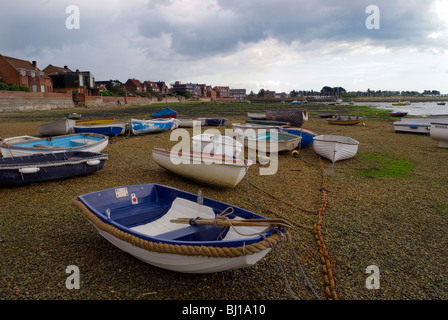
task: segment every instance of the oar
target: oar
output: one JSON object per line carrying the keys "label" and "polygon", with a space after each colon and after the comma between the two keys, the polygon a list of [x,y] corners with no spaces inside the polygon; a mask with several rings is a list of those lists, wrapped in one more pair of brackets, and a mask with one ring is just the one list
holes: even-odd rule
{"label": "oar", "polygon": [[214,225],[219,227],[236,226],[246,226],[265,227],[274,226],[286,228],[293,228],[293,226],[288,222],[282,219],[215,219],[193,218],[194,219],[186,218],[180,218],[176,219],[170,220],[170,222],[174,223],[196,225]]}

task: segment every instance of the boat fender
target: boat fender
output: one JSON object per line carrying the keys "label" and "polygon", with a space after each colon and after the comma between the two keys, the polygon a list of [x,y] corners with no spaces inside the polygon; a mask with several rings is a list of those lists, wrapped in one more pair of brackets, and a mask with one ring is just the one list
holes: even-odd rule
{"label": "boat fender", "polygon": [[291,153],[293,157],[298,158],[299,158],[299,152],[297,150],[293,150]]}
{"label": "boat fender", "polygon": [[98,165],[100,162],[101,161],[97,159],[95,160],[90,160],[86,162],[88,166],[89,165]]}
{"label": "boat fender", "polygon": [[41,168],[35,167],[31,167],[29,168],[20,168],[19,171],[21,173],[29,174],[32,173],[36,173],[41,170],[39,169]]}

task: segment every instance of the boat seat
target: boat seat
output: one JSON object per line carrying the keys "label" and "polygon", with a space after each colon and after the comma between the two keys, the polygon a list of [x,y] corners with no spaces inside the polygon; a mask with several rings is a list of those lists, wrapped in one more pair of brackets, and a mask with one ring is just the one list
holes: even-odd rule
{"label": "boat seat", "polygon": [[47,149],[60,148],[60,147],[48,145],[42,144],[34,144],[34,147],[45,149]]}
{"label": "boat seat", "polygon": [[166,240],[187,241],[215,241],[219,236],[222,232],[224,228],[218,228],[211,225],[204,225],[200,226],[190,226],[160,234],[155,237]]}

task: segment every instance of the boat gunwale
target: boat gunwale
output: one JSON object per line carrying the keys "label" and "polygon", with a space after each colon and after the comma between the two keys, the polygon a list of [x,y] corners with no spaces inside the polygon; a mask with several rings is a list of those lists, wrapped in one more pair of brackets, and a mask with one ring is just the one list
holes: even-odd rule
{"label": "boat gunwale", "polygon": [[[249,159],[245,160],[239,158],[235,158],[220,154],[206,153],[190,151],[189,153],[180,151],[178,152],[162,148],[157,147],[153,147],[152,150],[160,153],[169,154],[173,154],[181,158],[183,154],[191,159],[196,158],[213,160],[212,164],[226,165],[233,166],[249,166],[253,164],[252,160]],[[217,160],[221,161],[219,163],[213,162]],[[200,164],[203,164],[202,160]]]}

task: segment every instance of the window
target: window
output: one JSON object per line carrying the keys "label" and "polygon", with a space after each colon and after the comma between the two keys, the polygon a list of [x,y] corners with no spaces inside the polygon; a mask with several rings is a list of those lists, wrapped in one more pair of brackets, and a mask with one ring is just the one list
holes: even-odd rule
{"label": "window", "polygon": [[41,85],[41,92],[45,92],[45,85]]}
{"label": "window", "polygon": [[37,92],[37,85],[32,85],[32,92]]}

